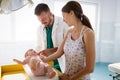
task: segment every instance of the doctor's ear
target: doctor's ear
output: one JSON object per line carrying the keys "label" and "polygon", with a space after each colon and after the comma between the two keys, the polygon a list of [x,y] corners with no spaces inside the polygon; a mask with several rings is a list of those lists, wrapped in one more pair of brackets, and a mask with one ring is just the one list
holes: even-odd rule
{"label": "doctor's ear", "polygon": [[49,12],[49,15],[52,16],[53,16],[52,12]]}

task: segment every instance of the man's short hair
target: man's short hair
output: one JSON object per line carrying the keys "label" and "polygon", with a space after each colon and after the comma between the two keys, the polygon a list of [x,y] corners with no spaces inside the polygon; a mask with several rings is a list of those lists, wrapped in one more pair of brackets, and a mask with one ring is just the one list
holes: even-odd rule
{"label": "man's short hair", "polygon": [[39,15],[43,12],[50,12],[50,10],[47,4],[43,3],[41,3],[37,5],[35,9],[35,13],[34,11],[35,15]]}

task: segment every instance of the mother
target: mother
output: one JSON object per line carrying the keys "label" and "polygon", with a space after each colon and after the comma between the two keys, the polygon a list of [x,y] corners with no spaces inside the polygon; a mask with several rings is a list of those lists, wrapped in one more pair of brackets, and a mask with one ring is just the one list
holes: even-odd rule
{"label": "mother", "polygon": [[56,53],[47,57],[44,57],[42,56],[44,62],[47,62],[55,59],[60,57],[61,55],[65,54],[66,64],[66,68],[64,73],[60,75],[60,80],[90,80],[90,78],[89,74],[94,71],[95,57],[95,41],[94,32],[92,28],[88,18],[83,13],[83,11],[80,4],[78,2],[74,1],[69,1],[62,9],[62,13],[64,21],[70,26],[73,26],[73,28],[69,30],[68,31],[64,39],[58,49]]}

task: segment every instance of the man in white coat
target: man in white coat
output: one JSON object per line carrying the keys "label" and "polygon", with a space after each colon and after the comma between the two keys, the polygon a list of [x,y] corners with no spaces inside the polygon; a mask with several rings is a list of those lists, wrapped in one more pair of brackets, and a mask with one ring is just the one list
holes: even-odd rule
{"label": "man in white coat", "polygon": [[[68,30],[68,27],[66,23],[64,23],[63,19],[59,17],[53,15],[50,10],[47,4],[43,3],[41,3],[37,5],[35,9],[35,14],[40,22],[41,23],[41,27],[40,25],[38,29],[37,45],[36,52],[37,50],[38,54],[42,54],[46,56],[52,54],[56,51],[57,51],[58,46],[59,46],[63,39],[65,35],[67,30]],[[65,61],[64,54],[63,56],[58,59],[57,59],[53,61],[54,65],[54,68],[58,69],[60,71],[64,72],[65,68]]]}

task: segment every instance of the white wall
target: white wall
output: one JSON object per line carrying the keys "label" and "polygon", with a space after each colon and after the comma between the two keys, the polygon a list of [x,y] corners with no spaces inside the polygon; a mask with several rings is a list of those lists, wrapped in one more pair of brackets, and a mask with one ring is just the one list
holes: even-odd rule
{"label": "white wall", "polygon": [[22,60],[24,59],[24,53],[29,49],[34,49],[35,47],[36,46],[32,43],[22,43],[24,42],[20,43],[17,43],[13,42],[15,43],[11,42],[7,42],[3,43],[0,43],[0,65],[12,64],[16,63],[12,61],[14,60],[12,59],[16,58]]}
{"label": "white wall", "polygon": [[[35,36],[29,34],[29,33],[33,34],[38,33],[34,31],[36,30],[35,28],[40,24],[37,19],[33,12],[32,8],[31,8],[27,6],[25,7],[28,8],[27,13],[26,12],[24,16],[24,12],[20,10],[13,12],[10,14],[0,14],[0,65],[10,64],[15,63],[11,60],[14,58],[20,58],[22,60],[24,58],[24,54],[27,50],[31,48],[34,49],[35,49],[35,45],[36,45],[35,39],[33,39],[32,38],[35,38],[36,34]],[[20,17],[21,16],[22,21],[16,21],[16,18]],[[32,18],[30,20],[29,16],[34,16],[35,18],[36,19]],[[19,36],[16,36],[17,30],[19,31]],[[21,36],[25,35],[26,35],[26,39],[25,41],[24,38],[25,36],[23,37]],[[29,39],[31,38],[31,39],[32,40],[27,40]],[[16,22],[17,22],[19,23],[17,24]],[[19,12],[19,16],[18,14]],[[18,39],[19,37],[19,41]],[[24,34],[23,33],[24,31]]]}
{"label": "white wall", "polygon": [[119,37],[120,31],[120,0],[117,0],[117,6],[116,11],[116,15],[115,19],[116,17],[115,22],[115,44],[114,47],[115,45],[114,50],[115,57],[112,59],[116,62],[120,62],[120,57],[119,59],[120,53],[120,35]]}
{"label": "white wall", "polygon": [[[11,35],[12,37],[12,30],[11,25],[12,27],[12,20],[11,22],[12,15],[11,14],[9,15],[4,15],[0,14],[0,42],[3,41],[11,41],[12,39]],[[3,38],[3,36],[4,36],[4,37]]]}
{"label": "white wall", "polygon": [[100,42],[98,46],[100,46],[100,50],[99,55],[100,53],[100,58],[99,56],[100,60],[98,61],[105,62],[119,62],[120,60],[118,56],[120,56],[119,51],[120,53],[119,49],[120,49],[118,46],[120,45],[119,42],[120,36],[118,35],[120,30],[116,29],[116,26],[115,25],[117,21],[119,22],[118,18],[119,18],[120,10],[119,12],[120,8],[119,8],[120,6],[119,5],[120,1],[118,0],[103,0],[101,1],[100,16],[100,32],[99,30],[100,34]]}

